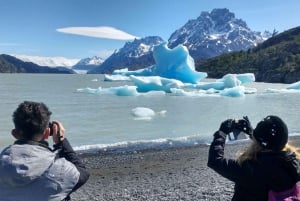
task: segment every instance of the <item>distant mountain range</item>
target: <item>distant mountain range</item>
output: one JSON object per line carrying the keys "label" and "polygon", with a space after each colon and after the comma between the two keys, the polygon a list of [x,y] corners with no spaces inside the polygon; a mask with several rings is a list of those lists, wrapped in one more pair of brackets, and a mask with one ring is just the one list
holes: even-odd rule
{"label": "distant mountain range", "polygon": [[46,73],[65,74],[73,74],[76,72],[71,69],[70,69],[63,67],[56,67],[40,66],[34,63],[30,62],[25,62],[15,57],[9,55],[1,54],[0,57],[0,73]]}
{"label": "distant mountain range", "polygon": [[95,56],[91,58],[86,58],[82,59],[74,65],[72,67],[73,70],[85,70],[87,71],[92,70],[100,65],[104,62],[104,61],[105,60],[100,57]]}
{"label": "distant mountain range", "polygon": [[79,62],[79,59],[70,59],[63,57],[45,57],[37,56],[19,55],[11,55],[25,62],[31,62],[36,64],[40,66],[57,67],[65,67],[70,68]]}
{"label": "distant mountain range", "polygon": [[153,54],[153,47],[163,42],[163,39],[157,36],[151,36],[140,39],[136,39],[132,42],[127,42],[124,47],[115,52],[100,65],[87,73],[105,73],[110,74],[116,69],[128,68],[130,70],[135,70],[147,67],[154,64]]}

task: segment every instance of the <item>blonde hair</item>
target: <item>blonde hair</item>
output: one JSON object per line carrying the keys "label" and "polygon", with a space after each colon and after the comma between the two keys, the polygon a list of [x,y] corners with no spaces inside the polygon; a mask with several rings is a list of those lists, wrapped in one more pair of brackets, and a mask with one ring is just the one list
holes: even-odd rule
{"label": "blonde hair", "polygon": [[283,150],[285,151],[289,151],[295,153],[296,157],[296,158],[300,160],[300,155],[299,148],[295,147],[296,146],[291,145],[288,143],[287,143],[284,148]]}
{"label": "blonde hair", "polygon": [[[265,152],[272,151],[267,149],[266,149],[261,146],[254,138],[252,141],[252,143],[244,152],[240,153],[240,154],[237,160],[240,165],[245,161],[248,160],[255,160],[257,159],[257,155],[258,153],[263,151]],[[300,160],[300,155],[299,148],[296,147],[287,143],[283,149],[283,151],[289,151],[295,153],[296,157],[296,158]]]}

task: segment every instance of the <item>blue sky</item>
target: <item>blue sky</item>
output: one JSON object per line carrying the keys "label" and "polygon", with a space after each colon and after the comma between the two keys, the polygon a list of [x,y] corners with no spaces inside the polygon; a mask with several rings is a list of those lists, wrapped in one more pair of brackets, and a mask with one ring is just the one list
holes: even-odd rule
{"label": "blue sky", "polygon": [[[167,41],[170,36],[174,31],[182,26],[190,19],[196,19],[202,11],[210,11],[215,8],[227,8],[234,13],[236,17],[244,20],[250,29],[263,32],[265,30],[273,31],[275,29],[281,32],[300,25],[300,5],[299,0],[254,0],[250,1],[240,0],[0,0],[0,6],[1,10],[0,15],[0,54],[21,54],[25,55],[50,57],[61,56],[68,58],[83,58],[95,56],[95,55],[105,57],[115,50],[123,47],[125,43],[135,37],[160,36]],[[97,31],[97,37],[86,36]]]}

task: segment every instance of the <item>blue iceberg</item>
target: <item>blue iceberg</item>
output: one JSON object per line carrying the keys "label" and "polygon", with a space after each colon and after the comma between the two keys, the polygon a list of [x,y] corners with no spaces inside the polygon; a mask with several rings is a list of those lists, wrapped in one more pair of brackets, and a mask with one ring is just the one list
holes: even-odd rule
{"label": "blue iceberg", "polygon": [[130,76],[128,75],[143,76],[158,76],[166,78],[175,79],[185,83],[196,83],[203,79],[207,77],[207,73],[201,72],[196,72],[193,58],[189,54],[188,50],[184,45],[179,45],[173,49],[169,49],[167,46],[167,43],[163,43],[154,47],[153,54],[154,59],[156,64],[147,68],[141,70],[133,71],[129,71],[126,69],[117,70],[112,73]]}
{"label": "blue iceberg", "polygon": [[147,76],[149,77],[141,76],[137,76],[131,75],[130,77],[131,79],[137,87],[137,91],[140,92],[159,91],[163,91],[169,93],[170,93],[172,88],[180,88],[184,86],[184,85],[181,81],[174,79],[163,78],[158,76]]}
{"label": "blue iceberg", "polygon": [[288,86],[287,89],[291,89],[300,90],[300,81],[293,83]]}

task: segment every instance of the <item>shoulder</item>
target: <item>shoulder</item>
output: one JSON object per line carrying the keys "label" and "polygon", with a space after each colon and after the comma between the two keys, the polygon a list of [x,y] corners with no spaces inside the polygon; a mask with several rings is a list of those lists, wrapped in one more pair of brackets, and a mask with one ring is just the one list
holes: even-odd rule
{"label": "shoulder", "polygon": [[75,185],[77,182],[79,178],[80,174],[75,165],[70,162],[64,158],[57,158],[59,159],[55,159],[54,163],[52,165],[49,169],[49,173],[53,174],[51,176],[57,177],[58,180],[62,180],[63,181],[68,182]]}

